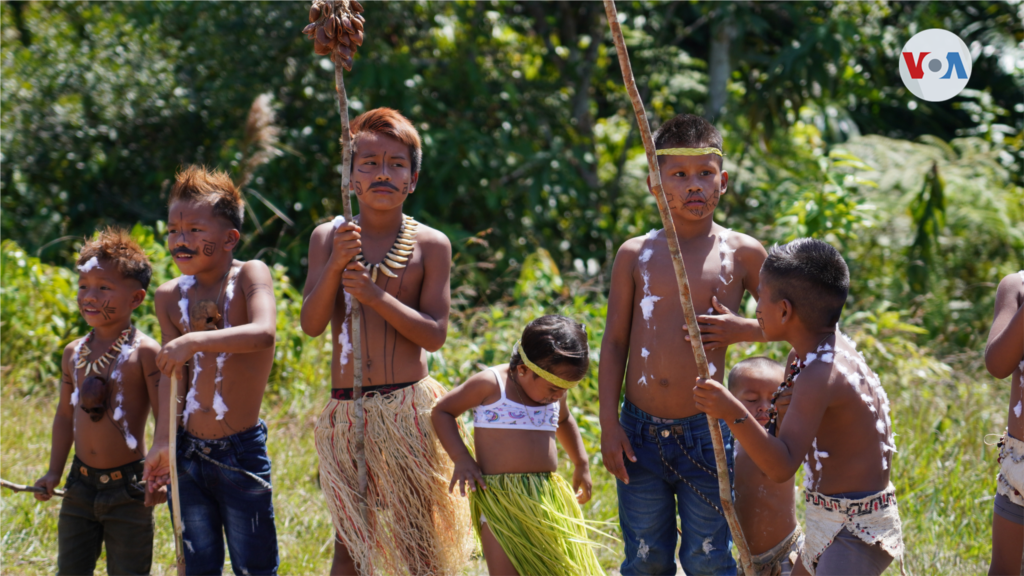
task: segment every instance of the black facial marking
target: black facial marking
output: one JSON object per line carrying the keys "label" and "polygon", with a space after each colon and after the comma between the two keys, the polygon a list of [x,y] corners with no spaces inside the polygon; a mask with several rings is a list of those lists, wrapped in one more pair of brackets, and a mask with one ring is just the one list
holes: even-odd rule
{"label": "black facial marking", "polygon": [[356,181],[354,184],[357,195],[359,196],[363,195],[363,191],[362,186],[360,182]]}
{"label": "black facial marking", "polygon": [[185,254],[193,256],[199,253],[194,250],[188,248],[184,246],[180,246],[171,250],[172,255]]}
{"label": "black facial marking", "polygon": [[106,320],[110,319],[111,315],[116,313],[116,308],[112,306],[109,306],[109,300],[102,303],[100,308],[101,312]]}
{"label": "black facial marking", "polygon": [[409,191],[409,183],[405,183],[404,188],[403,186],[402,193],[403,195],[407,195]]}
{"label": "black facial marking", "polygon": [[212,242],[204,240],[203,243],[203,254],[206,256],[213,256],[215,252],[216,244]]}

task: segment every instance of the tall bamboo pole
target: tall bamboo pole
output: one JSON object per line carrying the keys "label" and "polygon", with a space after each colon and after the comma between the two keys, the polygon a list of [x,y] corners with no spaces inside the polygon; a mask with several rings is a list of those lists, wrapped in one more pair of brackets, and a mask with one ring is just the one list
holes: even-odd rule
{"label": "tall bamboo pole", "polygon": [[[351,298],[351,327],[350,331],[353,349],[353,393],[355,412],[355,449],[360,516],[368,527],[368,520],[366,503],[367,489],[367,475],[365,455],[364,419],[362,383],[361,338],[360,334],[361,322],[361,307],[357,299]],[[341,125],[342,154],[341,159],[341,191],[344,216],[347,222],[353,221],[350,188],[352,147],[352,139],[349,120],[347,95],[343,77],[343,65],[339,57],[335,62],[335,79]],[[335,5],[340,5],[345,0],[339,0]]]}
{"label": "tall bamboo pole", "polygon": [[[708,363],[702,343],[684,263],[679,247],[674,223],[662,184],[656,151],[643,103],[638,92],[618,19],[614,0],[604,0],[606,15],[613,36],[624,81],[635,112],[649,165],[651,186],[656,198],[676,276],[682,308],[686,319],[692,347],[700,378],[710,378]],[[736,514],[732,500],[727,461],[722,434],[716,419],[707,416],[716,459],[716,467],[722,508],[737,547],[743,572],[748,575],[754,574],[749,550]]]}
{"label": "tall bamboo pole", "polygon": [[175,541],[176,563],[176,568],[178,576],[185,576],[186,570],[183,543],[183,528],[181,512],[181,504],[177,471],[177,459],[176,440],[177,430],[178,378],[173,374],[171,377],[167,411],[168,417],[168,453],[171,487],[171,506],[173,513],[173,528]]}

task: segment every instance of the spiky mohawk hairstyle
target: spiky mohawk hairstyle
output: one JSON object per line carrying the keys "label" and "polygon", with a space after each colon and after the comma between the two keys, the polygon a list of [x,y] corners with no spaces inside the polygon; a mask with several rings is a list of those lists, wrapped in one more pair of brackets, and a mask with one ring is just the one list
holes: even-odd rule
{"label": "spiky mohawk hairstyle", "polygon": [[673,148],[716,148],[724,152],[722,135],[715,126],[702,117],[691,114],[679,114],[661,125],[653,136],[656,149]]}
{"label": "spiky mohawk hairstyle", "polygon": [[378,108],[369,111],[357,117],[352,123],[350,128],[352,133],[354,146],[353,151],[353,160],[355,156],[355,150],[358,146],[356,138],[361,132],[371,132],[392,137],[409,147],[411,159],[410,160],[413,174],[420,171],[422,157],[421,140],[418,132],[411,122],[398,111],[388,108]]}
{"label": "spiky mohawk hairstyle", "polygon": [[138,281],[143,289],[148,289],[152,275],[152,268],[147,256],[137,242],[132,239],[130,234],[126,229],[118,227],[107,227],[92,238],[86,240],[76,264],[80,267],[94,257],[99,261],[112,264],[123,277]]}
{"label": "spiky mohawk hairstyle", "polygon": [[202,166],[190,165],[177,172],[174,185],[171,189],[168,206],[178,201],[183,201],[212,205],[214,215],[225,219],[237,230],[241,231],[244,214],[244,202],[240,192],[226,172],[219,170],[211,170]]}

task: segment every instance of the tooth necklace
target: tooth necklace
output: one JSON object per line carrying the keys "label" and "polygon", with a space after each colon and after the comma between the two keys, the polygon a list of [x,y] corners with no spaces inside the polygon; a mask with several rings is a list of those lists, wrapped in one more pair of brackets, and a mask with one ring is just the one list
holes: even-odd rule
{"label": "tooth necklace", "polygon": [[416,242],[416,234],[419,223],[413,218],[403,214],[403,222],[394,243],[381,262],[372,265],[366,261],[361,248],[355,260],[366,264],[370,271],[371,281],[376,282],[379,271],[391,278],[398,278],[397,274],[389,270],[406,268],[406,264]]}
{"label": "tooth necklace", "polygon": [[91,373],[95,373],[98,377],[101,373],[101,369],[107,369],[115,356],[115,352],[119,353],[128,340],[131,333],[132,328],[130,325],[129,328],[125,329],[118,338],[111,346],[108,351],[95,361],[89,362],[87,359],[92,352],[88,344],[95,338],[95,332],[90,332],[89,336],[85,339],[77,356],[77,361],[75,365],[76,370],[80,369],[84,367],[86,369],[83,377],[88,377]]}

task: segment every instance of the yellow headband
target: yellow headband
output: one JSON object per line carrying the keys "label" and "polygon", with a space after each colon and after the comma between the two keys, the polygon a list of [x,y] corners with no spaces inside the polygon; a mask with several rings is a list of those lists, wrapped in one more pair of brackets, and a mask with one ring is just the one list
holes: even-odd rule
{"label": "yellow headband", "polygon": [[657,156],[668,155],[697,156],[707,154],[715,154],[724,157],[724,153],[719,149],[711,147],[707,147],[703,148],[670,148],[657,150]]}
{"label": "yellow headband", "polygon": [[554,385],[564,389],[571,389],[578,385],[580,381],[572,382],[560,378],[541,368],[528,359],[521,346],[521,340],[514,346],[514,352],[518,352],[523,363],[540,377]]}

